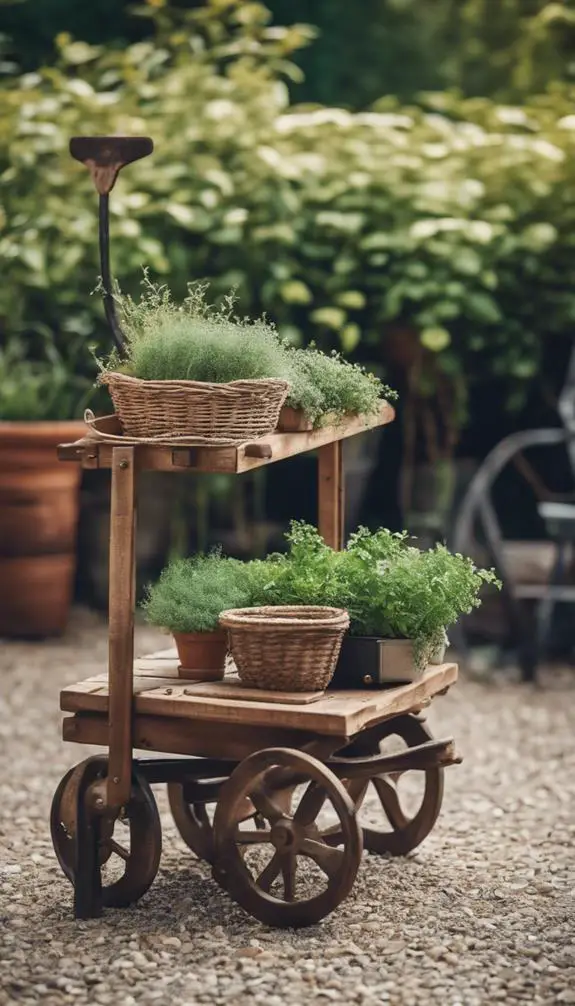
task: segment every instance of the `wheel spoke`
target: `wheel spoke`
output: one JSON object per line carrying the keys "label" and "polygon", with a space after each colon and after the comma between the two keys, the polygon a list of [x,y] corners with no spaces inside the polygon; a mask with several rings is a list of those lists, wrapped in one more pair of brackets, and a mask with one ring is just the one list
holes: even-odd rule
{"label": "wheel spoke", "polygon": [[354,804],[356,812],[360,809],[369,785],[369,779],[365,780],[361,779],[356,779],[343,782]]}
{"label": "wheel spoke", "polygon": [[316,818],[320,812],[327,797],[327,793],[323,787],[312,781],[308,786],[299,803],[294,815],[294,821],[304,826],[311,824]]}
{"label": "wheel spoke", "polygon": [[292,902],[296,900],[296,878],[297,858],[292,854],[282,857],[281,869],[283,878],[284,888],[284,899],[288,902]]}
{"label": "wheel spoke", "polygon": [[242,845],[264,844],[270,842],[270,831],[262,829],[244,830],[238,827],[235,833],[235,838],[238,843]]}
{"label": "wheel spoke", "polygon": [[130,852],[124,847],[112,838],[109,838],[103,843],[105,848],[109,849],[111,853],[114,853],[126,862],[130,859]]}
{"label": "wheel spoke", "polygon": [[399,831],[405,828],[408,824],[408,820],[404,814],[400,805],[398,792],[396,787],[389,777],[383,776],[372,777],[372,781],[375,788],[384,811],[390,823],[395,831]]}
{"label": "wheel spoke", "polygon": [[313,860],[320,868],[329,879],[335,879],[343,864],[345,857],[345,853],[340,849],[329,846],[323,842],[310,838],[304,838],[299,851]]}
{"label": "wheel spoke", "polygon": [[285,816],[281,807],[277,805],[261,786],[249,793],[251,801],[259,813],[270,822],[274,822]]}
{"label": "wheel spoke", "polygon": [[281,857],[276,851],[272,858],[264,869],[257,878],[256,883],[259,888],[265,892],[269,893],[272,884],[279,874],[281,869]]}

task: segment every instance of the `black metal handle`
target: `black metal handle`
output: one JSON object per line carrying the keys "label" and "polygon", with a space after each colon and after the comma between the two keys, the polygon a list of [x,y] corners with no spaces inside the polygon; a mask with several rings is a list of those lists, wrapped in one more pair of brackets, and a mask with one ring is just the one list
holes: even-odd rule
{"label": "black metal handle", "polygon": [[88,168],[99,196],[99,241],[103,296],[105,312],[118,351],[123,354],[125,350],[125,337],[117,316],[113,294],[113,286],[110,265],[109,228],[109,195],[120,171],[126,165],[151,154],[153,150],[153,140],[147,137],[107,136],[72,137],[69,146],[72,157],[85,164]]}

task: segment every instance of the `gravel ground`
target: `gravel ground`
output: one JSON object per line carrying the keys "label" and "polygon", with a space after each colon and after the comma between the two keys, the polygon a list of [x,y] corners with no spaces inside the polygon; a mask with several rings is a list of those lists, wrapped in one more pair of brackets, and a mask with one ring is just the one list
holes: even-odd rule
{"label": "gravel ground", "polygon": [[[59,739],[58,688],[102,670],[106,655],[105,627],[95,616],[78,612],[66,640],[42,645],[6,644],[0,651],[0,752],[4,769],[0,784],[0,1003],[84,1004],[194,1006],[203,1003],[272,1005],[322,1003],[472,1006],[495,1003],[575,1003],[575,812],[574,677],[551,680],[541,691],[509,683],[461,682],[446,698],[435,703],[428,720],[436,736],[455,735],[464,763],[447,771],[444,807],[434,831],[416,853],[401,861],[365,855],[354,890],[338,911],[316,927],[298,932],[268,930],[244,914],[211,880],[209,869],[193,858],[176,834],[162,792],[158,793],[164,831],[164,850],[160,872],[151,890],[134,909],[106,913],[103,919],[75,924],[71,916],[71,889],[54,860],[47,823],[52,793],[63,771],[90,751],[64,744]],[[163,646],[163,638],[144,628],[138,630],[138,653]]]}

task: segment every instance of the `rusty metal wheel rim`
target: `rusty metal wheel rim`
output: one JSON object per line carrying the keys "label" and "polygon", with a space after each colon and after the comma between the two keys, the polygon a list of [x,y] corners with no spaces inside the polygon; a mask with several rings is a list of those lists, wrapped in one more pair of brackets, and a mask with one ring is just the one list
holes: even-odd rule
{"label": "rusty metal wheel rim", "polygon": [[[366,782],[359,779],[345,780],[344,784],[354,804],[358,817],[371,783],[375,789],[384,815],[393,830],[384,832],[369,826],[362,826],[364,846],[369,852],[399,856],[406,855],[420,845],[431,831],[440,812],[443,796],[444,770],[441,766],[424,771],[425,787],[420,806],[410,818],[405,815],[401,806],[396,785],[400,773],[376,775]],[[339,752],[337,756],[372,755],[379,753],[381,741],[396,734],[410,748],[432,739],[432,735],[424,723],[414,716],[406,715],[385,722],[367,732],[365,738],[359,737],[347,748]],[[340,834],[334,829],[324,835],[325,840],[336,846],[341,839]]]}
{"label": "rusty metal wheel rim", "polygon": [[[102,888],[103,907],[125,907],[137,901],[150,887],[158,870],[161,853],[161,827],[157,806],[150,787],[144,778],[135,772],[133,778],[131,800],[122,811],[130,829],[130,846],[129,851],[114,838],[114,819],[101,820],[99,862],[103,866],[114,855],[124,862],[124,871],[121,877]],[[75,881],[75,825],[78,788],[105,777],[107,770],[107,758],[98,757],[87,760],[68,772],[59,783],[53,798],[50,817],[51,834],[55,852],[63,873],[74,885]]]}
{"label": "rusty metal wheel rim", "polygon": [[[361,858],[362,840],[351,799],[335,775],[315,758],[298,751],[287,749],[268,749],[249,756],[237,767],[224,787],[217,805],[214,823],[215,861],[214,874],[236,901],[254,917],[265,924],[282,927],[298,927],[317,923],[338,906],[351,890]],[[298,860],[313,860],[319,868],[326,887],[320,894],[298,901],[297,880]],[[343,849],[334,849],[323,840],[315,821],[326,801],[330,802],[340,822]],[[274,777],[278,778],[276,789],[285,794],[287,788],[279,786],[278,770],[287,770],[298,778],[291,785],[306,784],[306,789],[293,813],[287,813],[285,799],[275,800]],[[241,849],[254,844],[271,846],[274,850],[266,867],[255,877],[244,860]],[[267,824],[265,830],[243,831],[239,828],[238,811],[247,796]],[[271,894],[271,886],[282,875],[283,899]]]}

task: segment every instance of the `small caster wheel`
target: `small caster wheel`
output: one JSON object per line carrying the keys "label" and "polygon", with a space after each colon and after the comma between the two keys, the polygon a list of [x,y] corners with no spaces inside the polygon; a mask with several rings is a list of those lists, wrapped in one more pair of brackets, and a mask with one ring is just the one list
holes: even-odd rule
{"label": "small caster wheel", "polygon": [[[100,839],[98,849],[98,862],[102,875],[102,907],[125,907],[137,901],[150,887],[158,870],[161,853],[161,825],[154,797],[147,781],[136,771],[133,778],[131,798],[128,804],[120,810],[118,817],[102,817],[100,825]],[[51,835],[56,856],[64,874],[75,887],[76,827],[78,792],[80,786],[105,779],[107,772],[107,758],[95,757],[82,762],[63,777],[56,790],[52,803],[50,819]]]}
{"label": "small caster wheel", "polygon": [[[269,749],[249,756],[236,768],[223,788],[216,809],[214,821],[215,878],[239,905],[264,924],[281,927],[298,927],[315,924],[335,909],[349,893],[354,883],[362,853],[361,833],[350,797],[335,775],[320,762],[309,755],[291,749]],[[338,819],[343,848],[333,848],[324,841],[316,820],[322,811],[327,804]],[[262,828],[256,828],[248,821],[242,822],[242,811],[247,797],[261,817]],[[292,794],[293,788],[304,785],[304,795]],[[291,797],[287,808],[286,793]]]}
{"label": "small caster wheel", "polygon": [[[436,821],[441,807],[443,795],[444,771],[443,767],[435,767],[413,774],[423,777],[423,786],[415,805],[411,803],[409,811],[403,807],[398,789],[398,781],[404,773],[384,773],[365,779],[342,780],[344,785],[353,802],[360,820],[366,816],[362,806],[372,786],[377,795],[382,813],[382,827],[378,828],[363,822],[363,839],[365,848],[372,853],[404,856],[421,844],[431,831]],[[356,738],[353,743],[338,753],[338,758],[381,754],[382,743],[390,738],[398,738],[406,747],[413,747],[432,739],[432,735],[424,723],[415,716],[405,715],[386,721]],[[342,840],[341,832],[333,828],[324,833],[324,840],[337,846]]]}

